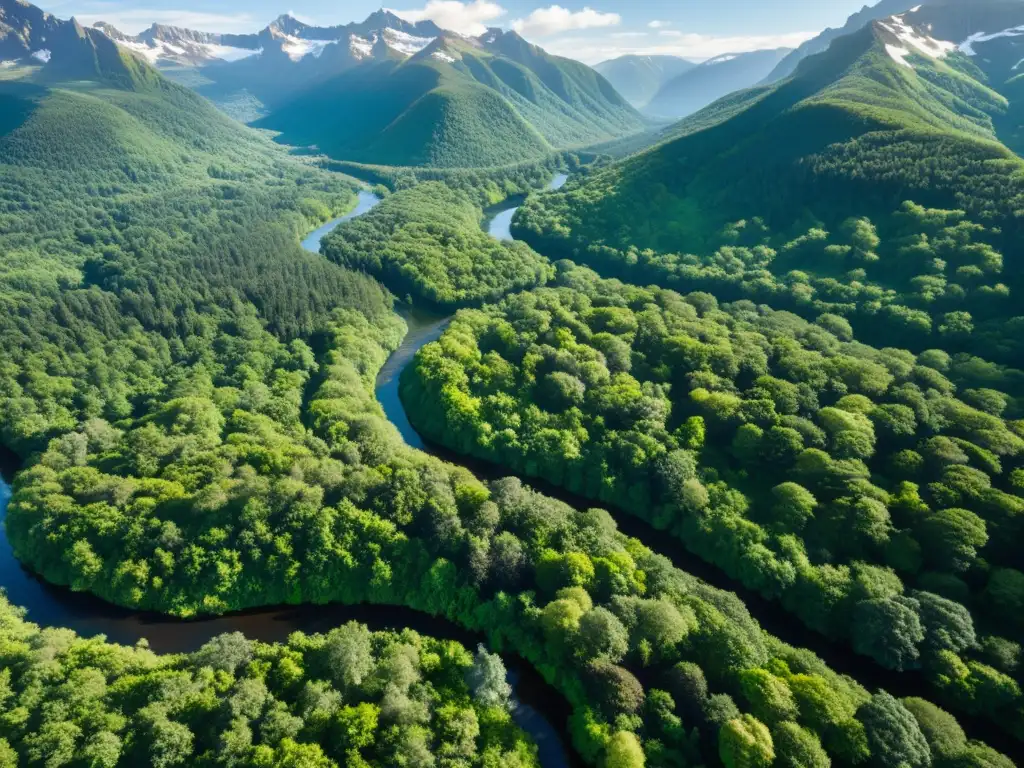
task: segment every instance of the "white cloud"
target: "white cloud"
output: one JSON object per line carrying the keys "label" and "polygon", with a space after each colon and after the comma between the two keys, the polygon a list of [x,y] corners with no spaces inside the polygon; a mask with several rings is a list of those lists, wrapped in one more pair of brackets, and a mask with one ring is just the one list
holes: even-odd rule
{"label": "white cloud", "polygon": [[488,23],[500,18],[506,14],[506,10],[496,3],[485,0],[474,0],[470,2],[461,2],[457,0],[430,0],[424,8],[408,10],[391,10],[398,16],[413,23],[429,19],[442,28],[466,35],[481,35],[486,31]]}
{"label": "white cloud", "polygon": [[648,36],[648,33],[644,32],[635,31],[633,32],[621,32],[608,34],[610,39],[633,39],[644,38]]}
{"label": "white cloud", "polygon": [[783,47],[795,47],[816,35],[818,31],[796,32],[776,35],[718,36],[673,31],[670,35],[663,30],[656,36],[651,36],[646,39],[613,39],[613,35],[605,35],[585,37],[574,36],[553,39],[544,43],[544,48],[554,54],[576,59],[591,64],[625,55],[672,55],[699,61],[729,53],[736,53]]}
{"label": "white cloud", "polygon": [[672,26],[672,22],[668,21],[660,20],[652,20],[648,25],[649,28],[654,29],[660,29]]}
{"label": "white cloud", "polygon": [[73,14],[82,25],[91,25],[98,21],[104,21],[129,34],[136,34],[156,23],[208,32],[231,33],[251,33],[262,25],[248,13],[222,14],[191,10],[164,10],[127,8],[114,3],[91,4],[87,12]]}
{"label": "white cloud", "polygon": [[515,31],[527,36],[545,36],[575,30],[616,26],[621,23],[621,15],[614,13],[601,13],[587,6],[577,13],[557,5],[553,5],[547,8],[538,8],[525,18],[515,20],[512,25]]}

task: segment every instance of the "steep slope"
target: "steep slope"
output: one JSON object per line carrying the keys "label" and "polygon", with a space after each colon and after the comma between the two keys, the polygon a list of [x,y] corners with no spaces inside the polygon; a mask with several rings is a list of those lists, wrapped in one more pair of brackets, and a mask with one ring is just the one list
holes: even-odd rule
{"label": "steep slope", "polygon": [[791,49],[780,48],[735,54],[727,54],[713,58],[667,81],[648,102],[644,109],[645,113],[655,116],[680,118],[695,112],[730,93],[753,86],[763,79]]}
{"label": "steep slope", "polygon": [[[956,43],[930,39],[913,29],[911,13],[837,39],[827,52],[807,59],[792,78],[775,87],[739,94],[712,108],[700,130],[685,131],[683,136],[609,169],[562,196],[548,196],[534,205],[559,208],[558,227],[569,226],[574,237],[596,237],[639,246],[672,249],[699,246],[729,219],[761,214],[788,225],[804,205],[841,210],[855,202],[885,208],[899,204],[900,198],[920,193],[922,203],[962,205],[971,210],[1009,217],[1018,206],[1012,173],[1023,166],[996,138],[996,122],[1007,110],[1007,100],[984,83],[985,76],[974,67],[977,77],[968,76],[973,60],[958,50]],[[651,211],[652,194],[660,203]],[[1017,4],[1018,12],[1024,17],[1024,4]]]}
{"label": "steep slope", "polygon": [[[764,80],[765,84],[776,82],[792,74],[802,59],[826,51],[833,40],[857,31],[874,21],[886,18],[904,12],[918,4],[916,0],[880,0],[877,4],[864,6],[861,10],[850,16],[841,28],[829,28],[789,53],[772,71]],[[925,4],[941,3],[944,0],[921,0]]]}
{"label": "steep slope", "polygon": [[608,80],[634,107],[641,109],[647,105],[666,82],[698,66],[688,60],[673,56],[655,56],[627,55],[597,64],[594,69]]}
{"label": "steep slope", "polygon": [[[828,51],[808,58],[784,82],[731,95],[675,127],[675,138],[568,187],[564,193],[530,201],[521,208],[513,229],[543,254],[573,258],[636,281],[653,281],[693,291],[698,285],[726,300],[748,299],[813,317],[826,312],[848,318],[862,339],[882,347],[895,341],[918,352],[932,347],[1017,367],[1024,358],[1018,295],[1024,288],[1021,215],[1024,210],[1024,163],[999,138],[1019,136],[1021,120],[1015,78],[999,82],[998,67],[1012,71],[1024,16],[1024,3],[973,3],[981,28],[965,27],[960,6],[931,6],[880,21],[833,42]],[[1004,372],[986,362],[978,365],[1004,386],[1020,372]]]}
{"label": "steep slope", "polygon": [[338,159],[406,166],[476,167],[507,164],[542,157],[553,149],[583,146],[643,129],[643,120],[603,77],[581,63],[552,56],[514,34],[493,30],[474,40],[446,33],[405,61],[391,61],[352,69],[295,98],[257,125],[281,132],[283,142],[314,146]]}
{"label": "steep slope", "polygon": [[387,11],[379,11],[370,15],[365,21],[332,27],[309,26],[288,15],[281,16],[258,33],[245,35],[214,34],[156,24],[138,36],[127,36],[109,24],[99,23],[95,26],[123,48],[143,58],[172,79],[201,93],[230,115],[246,122],[258,119],[299,91],[313,88],[325,80],[360,65],[405,59],[428,45],[441,31],[432,21],[410,23]]}
{"label": "steep slope", "polygon": [[200,66],[214,62],[231,62],[259,54],[262,50],[261,40],[258,35],[225,35],[201,32],[177,27],[155,24],[137,36],[131,36],[104,22],[97,22],[94,27],[119,45],[145,58],[150,64],[163,68],[180,66],[189,67]]}
{"label": "steep slope", "polygon": [[73,19],[69,21],[59,19],[21,0],[0,0],[0,61],[5,62],[8,68],[29,67],[37,70],[36,79],[52,81],[62,79],[92,79],[121,88],[143,88],[153,86],[157,80],[153,73],[121,49],[105,35],[96,30],[84,28]]}

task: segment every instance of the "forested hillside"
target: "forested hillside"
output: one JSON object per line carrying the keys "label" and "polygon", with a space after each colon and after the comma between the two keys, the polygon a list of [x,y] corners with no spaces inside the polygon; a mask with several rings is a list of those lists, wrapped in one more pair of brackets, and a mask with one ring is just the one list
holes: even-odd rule
{"label": "forested hillside", "polygon": [[315,145],[335,159],[399,166],[475,167],[505,165],[543,157],[554,149],[580,147],[643,130],[644,120],[601,76],[581,63],[548,55],[512,32],[492,31],[477,40],[445,34],[404,62],[382,63],[347,71],[281,107],[257,125],[281,132],[281,140],[298,145]]}
{"label": "forested hillside", "polygon": [[884,343],[888,337],[919,352],[933,345],[953,352],[970,351],[1007,365],[1020,363],[1013,298],[1021,283],[1019,214],[1024,163],[998,140],[1014,107],[974,65],[982,61],[925,39],[920,49],[906,43],[910,21],[930,11],[928,5],[917,13],[874,25],[835,41],[827,53],[805,59],[794,77],[777,86],[735,95],[680,125],[677,138],[593,176],[562,194],[529,201],[516,218],[516,231],[542,253],[573,257],[618,276],[670,285],[708,288],[727,300],[747,298],[813,316],[829,311],[847,317],[863,339]]}
{"label": "forested hillside", "polygon": [[[894,698],[767,634],[736,595],[713,588],[621,531],[607,511],[555,501],[512,477],[488,482],[405,444],[373,395],[376,376],[406,332],[389,291],[440,308],[483,304],[529,288],[494,308],[467,311],[416,366],[422,382],[406,394],[428,431],[465,454],[505,445],[505,464],[648,516],[744,582],[807,607],[800,617],[894,668],[927,667],[943,704],[1020,731],[1015,533],[1020,435],[1009,371],[935,351],[919,355],[858,345],[838,309],[815,324],[745,302],[722,310],[712,296],[624,286],[483,233],[481,204],[530,184],[558,147],[614,137],[643,126],[636,114],[592,69],[546,55],[512,33],[436,41],[406,61],[380,64],[382,79],[407,71],[411,112],[386,88],[361,93],[371,123],[396,107],[399,120],[380,135],[336,133],[371,164],[457,166],[451,184],[384,169],[397,193],[326,239],[323,255],[306,254],[298,243],[314,227],[352,207],[357,182],[306,163],[128,54],[85,32],[92,64],[69,80],[57,53],[3,70],[0,97],[0,444],[21,458],[4,524],[16,557],[51,584],[182,619],[283,605],[342,603],[409,607],[482,635],[491,651],[518,655],[538,670],[572,711],[565,734],[585,762],[603,768],[906,766],[910,768],[1009,768],[1011,760],[966,735],[955,717],[924,698]],[[509,719],[502,665],[493,655],[408,632],[374,634],[356,624],[271,645],[223,635],[191,655],[161,656],[30,624],[0,599],[0,765],[468,766],[535,766],[538,752]],[[900,214],[926,221],[930,247],[994,294],[1006,231],[995,218],[976,229],[960,214],[908,206]],[[874,256],[869,224],[855,223],[821,247],[843,259]],[[313,124],[327,133],[353,114],[339,109]],[[554,192],[530,204],[531,213],[563,204]],[[733,226],[738,251],[758,223]],[[970,121],[975,140],[991,141],[985,120]],[[610,177],[599,170],[567,199]],[[506,166],[489,174],[462,165]],[[278,32],[302,40],[291,21]],[[965,550],[950,531],[973,536]]]}

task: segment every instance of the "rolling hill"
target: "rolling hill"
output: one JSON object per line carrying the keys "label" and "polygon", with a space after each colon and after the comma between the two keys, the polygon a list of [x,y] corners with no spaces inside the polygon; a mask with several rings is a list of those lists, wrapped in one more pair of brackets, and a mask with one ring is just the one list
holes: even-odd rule
{"label": "rolling hill", "polygon": [[643,130],[645,121],[600,74],[579,62],[549,55],[515,33],[492,30],[476,40],[450,34],[444,34],[407,59],[382,61],[350,70],[295,98],[255,125],[280,132],[284,143],[314,146],[336,159],[400,166],[476,167],[499,165],[541,158],[554,150],[589,145]]}
{"label": "rolling hill", "polygon": [[644,112],[653,116],[675,118],[684,117],[733,92],[753,86],[759,82],[789,53],[790,49],[781,48],[717,56],[670,79],[661,86],[644,107]]}
{"label": "rolling hill", "polygon": [[692,69],[698,65],[683,58],[672,56],[655,56],[627,55],[599,63],[593,68],[604,77],[635,107],[641,109],[645,107],[667,81]]}

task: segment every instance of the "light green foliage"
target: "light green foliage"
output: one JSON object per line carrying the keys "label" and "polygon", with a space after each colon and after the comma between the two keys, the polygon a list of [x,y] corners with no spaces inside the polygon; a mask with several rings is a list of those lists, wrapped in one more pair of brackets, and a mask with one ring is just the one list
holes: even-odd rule
{"label": "light green foliage", "polygon": [[398,296],[410,296],[434,306],[452,308],[484,300],[493,300],[515,290],[543,284],[552,276],[553,270],[547,260],[522,243],[502,243],[489,236],[480,226],[482,212],[467,195],[436,182],[429,182],[391,196],[371,212],[346,226],[336,230],[323,240],[322,251],[327,258],[343,266],[367,272],[380,279]]}
{"label": "light green foliage", "polygon": [[781,768],[828,768],[832,765],[830,758],[815,735],[794,722],[788,721],[775,725],[771,731],[776,755],[775,765]]}
{"label": "light green foliage", "polygon": [[770,732],[765,725],[749,714],[725,723],[719,735],[719,751],[723,764],[728,768],[766,768],[772,764],[775,758],[774,746]]}

